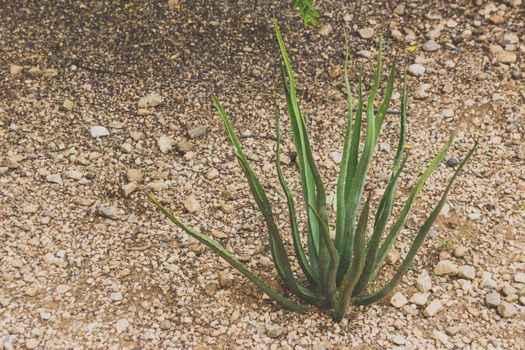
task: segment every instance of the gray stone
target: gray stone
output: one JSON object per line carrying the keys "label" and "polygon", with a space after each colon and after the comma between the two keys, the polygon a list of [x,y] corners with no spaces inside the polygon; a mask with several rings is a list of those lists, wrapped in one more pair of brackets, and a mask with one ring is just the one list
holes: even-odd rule
{"label": "gray stone", "polygon": [[98,138],[106,136],[109,136],[110,134],[108,129],[102,126],[98,125],[97,125],[90,128],[90,133],[92,138]]}
{"label": "gray stone", "polygon": [[429,96],[429,94],[427,90],[431,88],[431,85],[426,83],[422,84],[415,90],[413,94],[414,98],[418,100],[422,100],[428,98]]}
{"label": "gray stone", "polygon": [[482,288],[487,288],[494,289],[498,286],[497,285],[496,281],[491,278],[492,277],[492,273],[485,271],[484,271],[481,273],[481,277],[480,284]]}
{"label": "gray stone", "polygon": [[475,278],[476,274],[475,268],[473,266],[463,265],[458,268],[458,276],[459,278],[463,278],[468,280],[472,280]]}
{"label": "gray stone", "polygon": [[502,293],[506,296],[511,296],[516,294],[517,292],[516,288],[512,287],[509,283],[506,283],[502,289]]}
{"label": "gray stone", "polygon": [[59,294],[64,294],[71,290],[72,288],[72,287],[67,285],[61,284],[56,287],[56,292]]}
{"label": "gray stone", "polygon": [[372,53],[368,50],[361,50],[357,52],[357,55],[364,58],[368,59],[372,57]]}
{"label": "gray stone", "polygon": [[402,336],[402,335],[397,334],[392,337],[392,342],[397,345],[402,345],[406,344],[406,337]]}
{"label": "gray stone", "polygon": [[119,212],[118,208],[114,207],[103,207],[99,208],[99,214],[104,217],[107,218],[115,220],[119,218]]}
{"label": "gray stone", "polygon": [[51,312],[42,310],[42,311],[39,312],[40,318],[45,321],[46,321],[50,320],[52,316]]}
{"label": "gray stone", "polygon": [[198,126],[188,130],[188,136],[190,139],[194,139],[205,135],[207,132],[208,127],[206,126]]}
{"label": "gray stone", "polygon": [[491,292],[486,295],[485,300],[486,306],[491,307],[498,307],[501,301],[500,294],[496,292]]}
{"label": "gray stone", "polygon": [[121,333],[125,331],[129,328],[130,324],[130,321],[127,319],[120,319],[116,322],[115,327],[117,333]]}
{"label": "gray stone", "polygon": [[414,293],[410,299],[410,303],[421,306],[426,304],[428,300],[428,294],[424,293]]}
{"label": "gray stone", "polygon": [[417,289],[421,292],[429,292],[432,287],[432,281],[430,276],[426,270],[423,270],[420,274],[417,279],[416,284]]}
{"label": "gray stone", "polygon": [[71,170],[67,173],[67,177],[75,180],[79,180],[81,179],[83,175],[82,172],[74,170]]}
{"label": "gray stone", "polygon": [[446,108],[441,111],[443,116],[446,118],[451,118],[455,115],[455,111],[453,109],[449,108]]}
{"label": "gray stone", "polygon": [[509,33],[505,34],[501,43],[501,44],[505,46],[508,45],[513,45],[518,43],[519,42],[519,38],[516,34],[512,33]]}
{"label": "gray stone", "polygon": [[514,275],[514,281],[518,283],[525,283],[525,273],[523,272],[519,272]]}
{"label": "gray stone", "polygon": [[51,183],[55,183],[61,185],[62,185],[63,181],[62,183],[61,175],[59,174],[50,174],[46,176],[46,181]]}
{"label": "gray stone", "polygon": [[434,330],[432,334],[432,338],[436,339],[437,340],[443,344],[447,344],[448,342],[448,336],[444,333],[440,331],[436,330]]}
{"label": "gray stone", "polygon": [[444,275],[453,276],[457,275],[458,271],[458,268],[456,264],[449,260],[441,260],[436,266],[434,272],[436,275],[440,276]]}
{"label": "gray stone", "polygon": [[114,292],[110,294],[110,296],[111,300],[116,301],[120,301],[124,298],[123,297],[121,292]]}
{"label": "gray stone", "polygon": [[408,69],[409,73],[414,76],[422,76],[425,72],[425,68],[423,65],[419,64],[413,64],[408,67]]}
{"label": "gray stone", "polygon": [[266,334],[271,338],[277,338],[281,336],[283,332],[283,330],[281,326],[277,325],[270,325],[266,326]]}
{"label": "gray stone", "polygon": [[428,40],[423,46],[423,50],[427,51],[428,52],[433,52],[438,50],[442,47],[436,41],[431,39],[432,40]]}
{"label": "gray stone", "polygon": [[507,318],[512,318],[517,312],[516,307],[508,302],[502,301],[497,308],[497,311],[500,316]]}
{"label": "gray stone", "polygon": [[33,214],[37,212],[39,208],[39,207],[37,204],[31,203],[26,205],[22,208],[22,210],[24,213]]}
{"label": "gray stone", "polygon": [[161,321],[160,325],[160,329],[163,330],[169,330],[172,326],[171,322],[168,320],[164,320],[162,321]]}
{"label": "gray stone", "polygon": [[165,154],[169,152],[172,149],[173,141],[170,137],[163,135],[164,136],[160,136],[157,140],[157,144],[160,151]]}
{"label": "gray stone", "polygon": [[39,343],[38,339],[32,338],[26,340],[26,349],[30,350],[35,349],[38,347]]}

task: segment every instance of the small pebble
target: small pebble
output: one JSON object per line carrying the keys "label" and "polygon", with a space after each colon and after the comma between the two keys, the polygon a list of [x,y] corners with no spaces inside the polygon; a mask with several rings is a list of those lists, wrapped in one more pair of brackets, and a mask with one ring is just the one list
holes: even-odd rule
{"label": "small pebble", "polygon": [[129,168],[131,169],[127,169],[126,174],[126,178],[130,181],[141,182],[143,175],[141,171],[137,169]]}
{"label": "small pebble", "polygon": [[161,135],[157,140],[157,145],[161,153],[165,154],[169,152],[172,149],[173,141],[171,138],[165,135]]}
{"label": "small pebble", "polygon": [[432,334],[432,338],[433,338],[437,340],[443,344],[447,344],[448,342],[448,336],[443,332],[436,330],[434,330]]}
{"label": "small pebble", "polygon": [[201,137],[205,135],[206,135],[208,127],[206,126],[198,126],[188,130],[188,137],[191,139],[193,139]]}
{"label": "small pebble", "polygon": [[63,184],[60,174],[50,174],[46,176],[46,181],[51,183],[55,183],[61,185]]}
{"label": "small pebble", "polygon": [[442,304],[440,300],[436,299],[437,300],[434,300],[429,304],[428,305],[423,312],[424,316],[429,317],[435,316],[437,314],[443,310],[443,308]]}
{"label": "small pebble", "polygon": [[180,153],[187,153],[193,150],[193,144],[187,141],[179,141],[175,146],[176,150]]}
{"label": "small pebble", "polygon": [[435,268],[434,273],[439,276],[445,275],[454,276],[458,274],[458,267],[456,264],[449,260],[441,260],[443,261],[439,261]]}
{"label": "small pebble", "polygon": [[190,213],[194,213],[200,210],[201,207],[200,204],[196,198],[192,193],[191,195],[187,197],[185,201],[183,203],[185,209]]}
{"label": "small pebble", "polygon": [[408,301],[404,295],[402,293],[398,292],[391,297],[390,302],[393,306],[397,308],[401,308],[402,307],[408,303]]}
{"label": "small pebble", "polygon": [[110,134],[108,129],[102,126],[98,125],[97,125],[90,128],[90,133],[92,138],[98,138],[103,137],[111,135]]}
{"label": "small pebble", "polygon": [[485,297],[485,304],[489,307],[494,307],[494,308],[499,306],[501,300],[500,295],[499,293],[495,292],[490,292],[492,293],[488,293]]}
{"label": "small pebble", "polygon": [[230,288],[233,284],[233,279],[231,278],[229,273],[225,271],[219,271],[217,274],[218,283],[219,287],[223,289]]}
{"label": "small pebble", "polygon": [[525,273],[523,272],[519,272],[514,275],[514,281],[518,283],[525,283]]}
{"label": "small pebble", "polygon": [[26,340],[26,348],[29,349],[36,349],[38,347],[39,343],[39,341],[38,340],[34,338],[31,338]]}
{"label": "small pebble", "polygon": [[369,39],[373,37],[374,36],[374,32],[373,28],[368,27],[366,28],[365,28],[358,30],[358,32],[361,38],[365,39]]}
{"label": "small pebble", "polygon": [[462,328],[459,326],[449,326],[445,331],[446,334],[450,336],[454,336],[460,332]]}
{"label": "small pebble", "polygon": [[428,300],[428,294],[424,293],[414,293],[410,299],[410,303],[421,306],[426,304]]}
{"label": "small pebble", "polygon": [[423,65],[419,64],[413,64],[408,67],[408,71],[411,75],[416,76],[420,76],[424,74],[425,72],[425,68]]}
{"label": "small pebble", "polygon": [[266,334],[271,338],[277,338],[281,336],[283,332],[283,328],[278,325],[268,325],[266,328]]}
{"label": "small pebble", "polygon": [[426,270],[423,270],[420,274],[417,279],[416,284],[417,289],[421,292],[427,292],[431,290],[432,286],[432,281],[430,276]]}
{"label": "small pebble", "polygon": [[329,24],[325,24],[321,26],[319,30],[319,34],[322,36],[327,36],[331,33],[332,29],[332,26]]}
{"label": "small pebble", "polygon": [[458,277],[461,278],[469,280],[473,280],[475,278],[476,274],[475,269],[473,266],[463,265],[458,268]]}
{"label": "small pebble", "polygon": [[121,187],[121,192],[124,197],[127,197],[132,193],[138,188],[137,184],[134,182],[129,182],[131,183],[126,184]]}
{"label": "small pebble", "polygon": [[508,302],[502,301],[497,308],[497,311],[500,316],[507,318],[512,318],[517,312],[516,307]]}
{"label": "small pebble", "polygon": [[466,248],[462,246],[458,246],[454,248],[453,253],[454,257],[459,258],[463,258],[465,256],[466,252]]}
{"label": "small pebble", "polygon": [[427,51],[428,52],[433,52],[438,50],[442,47],[434,40],[432,39],[428,41],[423,45],[423,50]]}
{"label": "small pebble", "polygon": [[459,165],[459,161],[455,158],[451,157],[447,159],[447,165],[451,167],[457,167],[455,166]]}
{"label": "small pebble", "polygon": [[129,328],[130,324],[130,321],[127,319],[120,319],[116,322],[115,327],[117,333],[121,333],[125,331]]}
{"label": "small pebble", "polygon": [[18,74],[22,73],[23,69],[24,69],[23,66],[21,66],[14,64],[10,64],[10,74],[14,75],[18,75]]}

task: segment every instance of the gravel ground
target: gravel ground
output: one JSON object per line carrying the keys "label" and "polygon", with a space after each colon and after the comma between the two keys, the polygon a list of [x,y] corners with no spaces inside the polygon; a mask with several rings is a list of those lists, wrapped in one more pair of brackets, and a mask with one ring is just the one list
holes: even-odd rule
{"label": "gravel ground", "polygon": [[[392,1],[316,1],[321,14],[319,27],[304,27],[285,1],[268,1],[266,10],[240,1],[182,1],[157,2],[4,2],[0,9],[0,263],[0,349],[436,349],[525,349],[525,5],[520,1],[410,1],[401,6]],[[436,201],[457,160],[462,158],[476,139],[480,148],[459,180],[432,234],[395,294],[368,308],[355,308],[341,324],[334,324],[328,314],[312,312],[303,316],[284,311],[213,254],[168,223],[134,187],[133,179],[150,188],[188,223],[214,236],[279,289],[270,260],[264,226],[238,167],[217,114],[211,110],[210,96],[218,94],[268,192],[284,234],[288,232],[285,200],[276,180],[271,97],[278,88],[277,53],[271,19],[274,13],[279,20],[297,75],[301,105],[308,122],[317,159],[332,195],[345,122],[342,76],[343,26],[350,33],[352,69],[364,63],[368,82],[373,70],[376,38],[382,34],[385,44],[385,64],[389,66],[397,52],[400,65],[410,69],[409,136],[411,159],[400,185],[400,204],[423,168],[455,128],[460,132],[448,159],[430,179],[385,269],[388,277],[404,255],[417,228]],[[394,114],[387,117],[367,188],[375,200],[381,192],[395,152],[398,118]],[[283,110],[284,153],[293,158],[289,126]],[[293,188],[299,189],[297,167],[290,162],[284,172]],[[400,108],[398,93],[393,108]]]}

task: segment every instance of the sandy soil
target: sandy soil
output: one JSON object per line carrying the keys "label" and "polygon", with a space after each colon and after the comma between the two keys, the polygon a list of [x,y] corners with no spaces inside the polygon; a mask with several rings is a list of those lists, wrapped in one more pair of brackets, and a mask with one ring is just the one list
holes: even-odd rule
{"label": "sandy soil", "polygon": [[[305,27],[286,1],[269,1],[256,5],[243,1],[187,1],[139,2],[5,2],[0,7],[0,349],[437,349],[525,349],[525,5],[519,1],[410,1],[402,7],[392,1],[316,1],[321,17],[318,27]],[[282,310],[215,255],[168,223],[138,190],[126,195],[131,180],[138,180],[162,198],[184,221],[216,237],[268,281],[280,288],[270,261],[265,228],[240,171],[218,115],[211,109],[211,96],[218,95],[229,114],[257,173],[266,187],[284,235],[289,239],[286,203],[276,178],[272,98],[278,88],[278,53],[271,20],[274,14],[279,21],[296,73],[302,110],[307,118],[313,145],[329,194],[333,194],[345,122],[343,78],[337,72],[343,61],[343,27],[349,32],[353,84],[359,63],[364,64],[369,90],[378,36],[384,37],[385,74],[397,53],[400,66],[425,71],[409,77],[409,139],[411,158],[401,183],[398,210],[416,178],[454,129],[460,132],[447,160],[430,179],[395,249],[403,257],[417,228],[432,207],[453,170],[454,159],[461,159],[476,139],[481,147],[461,176],[434,231],[421,250],[411,270],[396,290],[411,301],[396,308],[388,297],[368,308],[354,308],[344,321],[335,325],[328,314],[315,311],[301,316]],[[377,198],[384,186],[397,144],[398,116],[392,113],[386,120],[367,188]],[[475,276],[437,276],[434,268],[443,260],[474,268]],[[284,154],[294,157],[289,126],[283,107]],[[285,166],[285,175],[298,194],[298,168],[292,163]],[[428,318],[423,312],[433,301],[440,301],[444,310]],[[219,289],[217,274],[226,270],[233,285]],[[423,292],[417,280],[429,273],[433,287]],[[199,126],[208,127],[205,134],[191,139],[188,131]],[[188,213],[182,203],[193,195],[197,211]],[[428,300],[420,306],[413,303],[413,293],[424,293]],[[386,277],[393,271],[392,263],[385,268]],[[391,107],[399,108],[399,94]],[[97,130],[109,135],[92,137]],[[374,30],[368,38],[365,28]]]}

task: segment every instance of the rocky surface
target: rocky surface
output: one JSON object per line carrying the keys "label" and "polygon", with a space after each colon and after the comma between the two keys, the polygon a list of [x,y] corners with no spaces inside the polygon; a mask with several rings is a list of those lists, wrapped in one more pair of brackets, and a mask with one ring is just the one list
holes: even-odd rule
{"label": "rocky surface", "polygon": [[[230,349],[387,349],[394,348],[525,349],[525,244],[522,237],[525,224],[525,48],[523,3],[519,1],[414,1],[401,4],[384,2],[316,1],[321,13],[319,27],[304,27],[287,1],[274,1],[257,8],[245,2],[197,2],[172,0],[131,2],[5,2],[0,13],[1,62],[0,121],[0,349],[134,349],[139,348]],[[359,63],[365,67],[365,94],[370,86],[378,35],[383,35],[385,72],[397,52],[401,69],[418,64],[416,74],[409,76],[409,160],[402,176],[394,213],[398,213],[413,183],[454,129],[459,132],[445,162],[432,174],[394,248],[375,285],[381,287],[406,255],[412,238],[438,199],[445,182],[476,139],[481,145],[454,188],[435,226],[399,287],[382,301],[367,307],[355,307],[340,324],[334,324],[326,313],[293,314],[273,304],[235,270],[165,220],[135,187],[138,182],[152,191],[187,224],[211,234],[272,285],[280,288],[272,267],[263,220],[256,209],[219,117],[211,108],[211,97],[218,94],[274,207],[277,219],[291,251],[285,199],[275,176],[273,92],[279,90],[272,16],[279,20],[296,74],[300,103],[307,122],[318,164],[332,197],[346,120],[342,63],[344,23],[351,44],[350,79],[354,87]],[[375,206],[384,187],[397,144],[398,116],[390,114],[386,117],[366,190]],[[300,193],[288,118],[283,117],[283,172],[295,194]],[[397,80],[392,108],[399,109],[401,84]],[[398,292],[403,298],[392,307],[389,300]]]}

